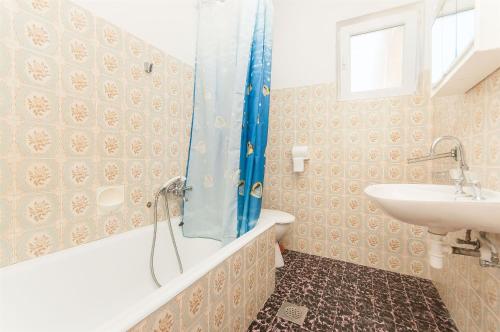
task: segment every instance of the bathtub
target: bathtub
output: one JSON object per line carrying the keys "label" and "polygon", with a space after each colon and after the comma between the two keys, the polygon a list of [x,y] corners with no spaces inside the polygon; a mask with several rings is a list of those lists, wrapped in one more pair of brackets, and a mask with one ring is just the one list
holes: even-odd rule
{"label": "bathtub", "polygon": [[0,269],[0,331],[12,332],[21,331],[73,331],[124,331],[129,329],[194,283],[212,269],[278,222],[279,214],[270,210],[263,210],[257,226],[251,231],[224,247],[216,240],[183,237],[179,225],[179,218],[173,218],[174,233],[184,267],[184,273],[180,275],[166,222],[159,223],[155,262],[155,269],[158,279],[163,286],[157,289],[150,275],[149,258],[152,238],[153,226],[148,226],[34,259],[9,266]]}

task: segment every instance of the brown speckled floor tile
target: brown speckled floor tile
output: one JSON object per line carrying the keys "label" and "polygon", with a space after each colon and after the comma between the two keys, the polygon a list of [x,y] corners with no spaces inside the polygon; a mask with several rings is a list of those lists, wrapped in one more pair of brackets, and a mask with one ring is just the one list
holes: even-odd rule
{"label": "brown speckled floor tile", "polygon": [[[248,331],[357,331],[390,332],[394,331],[449,332],[458,331],[438,293],[431,281],[326,258],[290,251],[284,253],[285,267],[276,270],[276,289],[250,326]],[[309,310],[303,325],[298,325],[275,316],[283,301],[306,306]]]}

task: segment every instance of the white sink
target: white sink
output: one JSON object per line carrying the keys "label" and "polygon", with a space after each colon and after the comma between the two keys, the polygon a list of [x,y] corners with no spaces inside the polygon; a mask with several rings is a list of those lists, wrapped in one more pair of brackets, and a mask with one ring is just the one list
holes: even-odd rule
{"label": "white sink", "polygon": [[364,191],[366,195],[376,202],[385,213],[401,221],[408,223],[427,227],[432,234],[444,234],[462,229],[470,229],[495,233],[500,233],[500,193],[483,189],[482,194],[485,200],[477,201],[470,197],[455,197],[455,187],[444,185],[416,184],[379,184],[366,187]]}

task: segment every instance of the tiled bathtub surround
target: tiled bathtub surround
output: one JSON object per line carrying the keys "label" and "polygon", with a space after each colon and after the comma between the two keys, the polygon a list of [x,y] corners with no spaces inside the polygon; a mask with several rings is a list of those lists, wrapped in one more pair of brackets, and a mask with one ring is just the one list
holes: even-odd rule
{"label": "tiled bathtub surround", "polygon": [[[457,331],[435,287],[429,280],[362,266],[341,261],[292,251],[288,251],[284,256],[286,264],[284,268],[278,270],[276,281],[276,289],[250,326],[249,331],[369,331],[421,331],[448,332]],[[306,306],[309,310],[304,323],[300,326],[275,315],[284,300],[298,305]]]}
{"label": "tiled bathtub surround", "polygon": [[[428,98],[420,92],[413,96],[363,101],[337,101],[335,85],[317,85],[289,89],[273,90],[271,103],[269,143],[267,152],[265,206],[289,212],[295,215],[297,219],[284,242],[286,247],[295,250],[427,278],[429,273],[426,261],[426,232],[424,228],[407,225],[386,216],[363,195],[363,188],[372,183],[406,182],[417,183],[430,181],[430,164],[408,165],[405,159],[427,152],[431,141],[431,118]],[[311,154],[304,173],[292,173],[290,150],[294,144],[310,146]]]}
{"label": "tiled bathtub surround", "polygon": [[[453,135],[461,138],[467,153],[468,163],[472,170],[478,172],[483,187],[499,191],[500,187],[500,69],[464,95],[442,98],[438,98],[433,101],[433,130],[434,136],[447,135]],[[432,270],[432,277],[457,324],[461,331],[474,331],[497,332],[500,328],[500,269],[487,269],[479,267],[477,258],[450,256],[445,259],[445,266],[443,270]],[[441,171],[445,171],[453,166],[445,162],[434,162],[435,182],[443,182]],[[448,235],[449,242],[453,243],[455,238],[464,236],[463,231]],[[490,238],[500,247],[500,234],[489,234]]]}
{"label": "tiled bathtub surround", "polygon": [[[8,0],[0,2],[0,267],[80,244],[150,223],[151,217],[145,205],[158,185],[170,176],[182,173],[186,157],[188,137],[186,129],[190,122],[193,76],[192,68],[137,38],[65,0]],[[98,216],[95,193],[98,187],[117,184],[125,185],[125,205],[111,215]],[[154,62],[153,72],[145,75],[143,61]]]}
{"label": "tiled bathtub surround", "polygon": [[165,331],[244,331],[273,292],[275,287],[275,265],[274,256],[275,228],[271,227],[242,249],[231,256],[186,290],[135,326],[130,330],[134,332]]}

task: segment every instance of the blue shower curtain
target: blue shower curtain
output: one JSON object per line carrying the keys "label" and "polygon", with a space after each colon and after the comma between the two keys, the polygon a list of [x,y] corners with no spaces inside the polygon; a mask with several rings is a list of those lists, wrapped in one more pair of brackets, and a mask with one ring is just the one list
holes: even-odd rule
{"label": "blue shower curtain", "polygon": [[259,217],[261,208],[265,165],[265,151],[267,143],[271,74],[272,42],[271,24],[272,16],[271,8],[260,0],[259,4],[252,46],[250,63],[248,72],[243,121],[240,158],[240,180],[238,190],[238,236],[242,235],[254,227]]}
{"label": "blue shower curtain", "polygon": [[[271,0],[241,0],[227,1],[201,0],[199,4],[198,34],[193,115],[187,171],[187,185],[194,188],[186,194],[187,200],[184,205],[184,221],[183,232],[185,236],[211,238],[227,243],[251,228],[259,212],[262,186],[265,144],[267,139],[267,122],[270,75],[270,48]],[[248,197],[242,201],[240,214],[238,208],[239,192]],[[241,179],[249,182],[240,187],[240,167],[242,167]],[[255,94],[253,86],[261,91],[261,95]],[[241,141],[249,145],[243,149]],[[245,153],[245,161],[239,157]]]}

